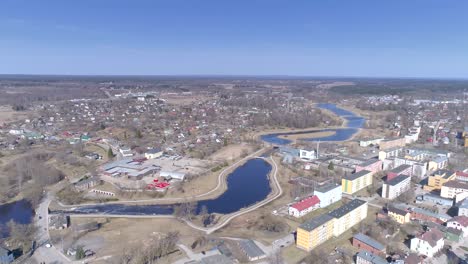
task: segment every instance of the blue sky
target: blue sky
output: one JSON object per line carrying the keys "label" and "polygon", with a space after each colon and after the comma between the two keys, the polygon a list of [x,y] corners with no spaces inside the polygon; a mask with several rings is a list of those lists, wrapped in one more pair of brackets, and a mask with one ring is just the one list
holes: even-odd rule
{"label": "blue sky", "polygon": [[0,74],[85,74],[172,75],[185,74],[266,75],[345,76],[400,77],[468,78],[468,1],[452,0],[395,0],[389,1],[367,0],[340,1],[304,0],[287,1],[261,0],[170,0],[164,1],[124,0],[43,0],[0,0]]}

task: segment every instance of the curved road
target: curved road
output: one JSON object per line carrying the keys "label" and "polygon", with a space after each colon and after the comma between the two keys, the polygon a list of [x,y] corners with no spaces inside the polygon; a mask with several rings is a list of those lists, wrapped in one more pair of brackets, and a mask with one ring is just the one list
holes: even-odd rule
{"label": "curved road", "polygon": [[[123,200],[115,201],[100,203],[90,203],[75,205],[69,205],[63,204],[57,200],[57,201],[60,206],[69,208],[85,206],[90,206],[108,204],[122,204],[139,203],[156,202],[160,201],[171,202],[180,202],[184,201],[189,197],[183,197],[179,198],[157,198],[153,199],[131,200]],[[251,158],[255,157],[265,150],[265,148],[261,148],[261,149],[245,157],[222,170],[218,176],[217,183],[216,187],[204,193],[194,196],[190,196],[190,199],[195,198],[201,198],[211,194],[215,192],[222,187],[226,185],[226,182],[224,178],[225,174],[231,169],[236,167],[240,164]]]}
{"label": "curved road", "polygon": [[[272,157],[268,158],[261,158],[267,161],[271,161],[273,165],[273,170],[271,174],[271,177],[275,186],[274,190],[275,194],[266,199],[243,210],[225,216],[225,218],[221,218],[221,221],[216,225],[212,227],[207,228],[196,225],[190,221],[185,219],[182,219],[186,224],[195,229],[207,233],[205,234],[210,234],[222,228],[228,224],[234,218],[252,211],[261,207],[280,197],[284,193],[278,181],[277,177],[278,167],[276,163]],[[71,216],[78,217],[100,217],[123,218],[176,218],[171,215],[123,215],[101,214],[79,214],[75,215],[70,213]]]}

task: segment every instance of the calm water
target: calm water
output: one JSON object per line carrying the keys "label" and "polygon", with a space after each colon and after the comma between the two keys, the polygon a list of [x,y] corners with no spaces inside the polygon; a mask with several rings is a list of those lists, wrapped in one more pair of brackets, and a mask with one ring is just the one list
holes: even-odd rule
{"label": "calm water", "polygon": [[27,224],[31,223],[33,215],[33,211],[31,207],[30,203],[25,200],[21,200],[14,202],[0,205],[0,237],[4,237],[8,235],[8,231],[6,225],[10,220],[14,221],[21,224]]}
{"label": "calm water", "polygon": [[346,119],[347,123],[345,128],[331,129],[326,129],[307,131],[294,132],[282,133],[277,133],[262,135],[261,139],[266,142],[279,145],[286,145],[291,143],[291,140],[279,138],[278,136],[291,135],[325,132],[332,131],[336,133],[330,136],[314,138],[304,139],[301,140],[308,141],[344,141],[349,139],[357,132],[359,128],[362,128],[365,123],[365,119],[347,110],[340,108],[333,104],[324,103],[322,104],[318,104],[318,108],[326,109],[343,118]]}
{"label": "calm water", "polygon": [[[231,173],[227,178],[227,185],[228,189],[220,196],[211,200],[205,200],[198,202],[198,210],[205,205],[210,213],[228,214],[238,211],[243,208],[254,204],[265,199],[271,191],[268,174],[272,170],[271,165],[262,159],[251,159]],[[157,215],[166,214],[173,214],[173,205],[133,205],[114,204],[108,205],[85,206],[76,208],[73,213],[93,214],[97,213],[132,215],[149,215],[153,214]]]}

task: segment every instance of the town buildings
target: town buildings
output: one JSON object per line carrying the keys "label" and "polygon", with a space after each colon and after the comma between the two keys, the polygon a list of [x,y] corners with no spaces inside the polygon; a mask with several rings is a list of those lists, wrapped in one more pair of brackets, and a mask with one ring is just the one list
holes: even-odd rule
{"label": "town buildings", "polygon": [[387,181],[388,181],[398,176],[398,175],[402,175],[402,174],[410,176],[412,175],[412,167],[411,165],[403,164],[391,170],[387,173]]}
{"label": "town buildings", "polygon": [[436,213],[423,209],[416,207],[411,209],[411,218],[412,220],[416,220],[424,222],[431,222],[439,224],[443,224],[451,218],[449,215],[440,213]]}
{"label": "town buildings", "polygon": [[353,238],[352,243],[354,247],[356,247],[360,250],[364,250],[372,253],[373,254],[381,256],[385,256],[385,246],[381,244],[381,243],[370,237],[361,233],[359,233],[353,236]]}
{"label": "town buildings", "polygon": [[360,250],[356,256],[356,264],[388,264],[388,261],[385,259],[379,256],[365,250]]}
{"label": "town buildings", "polygon": [[359,223],[367,217],[368,206],[367,202],[358,199],[354,199],[348,203],[330,212],[329,215],[335,218],[334,228],[333,232],[336,237],[340,235],[355,225]]}
{"label": "town buildings", "polygon": [[297,238],[296,242],[296,246],[307,251],[310,251],[319,245],[323,243],[329,239],[333,236],[334,225],[335,221],[334,217],[327,214],[323,214],[308,221],[300,225],[297,229]]}
{"label": "town buildings", "polygon": [[239,247],[244,254],[246,255],[250,262],[251,261],[257,261],[257,260],[265,258],[266,256],[265,252],[256,245],[254,241],[249,239],[250,240],[242,240],[238,242]]}
{"label": "town buildings", "polygon": [[411,250],[416,252],[421,255],[424,255],[431,258],[444,247],[444,234],[440,231],[435,228],[426,232],[411,239],[410,246]]}
{"label": "town buildings", "polygon": [[348,203],[330,212],[330,213],[321,215],[303,223],[297,229],[297,236],[296,245],[300,248],[309,251],[329,239],[333,236],[337,237],[354,226],[359,223],[367,217],[367,213],[368,205],[366,201],[355,199]]}
{"label": "town buildings", "polygon": [[465,198],[458,207],[458,216],[468,216],[468,198]]}
{"label": "town buildings", "polygon": [[388,208],[388,216],[395,221],[401,224],[404,224],[410,222],[411,215],[410,212],[407,211],[396,207],[391,206],[389,207]]}
{"label": "town buildings", "polygon": [[289,206],[288,213],[293,216],[298,218],[303,216],[316,209],[319,208],[320,204],[320,199],[315,195],[310,197],[309,197],[300,201]]}
{"label": "town buildings", "polygon": [[323,208],[341,200],[342,198],[342,188],[340,185],[333,183],[329,183],[331,184],[327,184],[320,186],[316,187],[314,191],[314,195],[317,196],[320,201],[320,207]]}
{"label": "town buildings", "polygon": [[468,236],[468,216],[456,216],[451,219],[447,221],[447,227],[457,229],[462,231],[463,232],[463,236]]}
{"label": "town buildings", "polygon": [[451,180],[455,180],[456,174],[454,171],[444,170],[438,170],[433,173],[433,175],[429,176],[428,183],[428,184],[424,186],[424,190],[428,191],[441,190],[442,186],[442,185]]}
{"label": "town buildings", "polygon": [[382,197],[386,199],[390,199],[391,200],[396,198],[400,195],[406,191],[412,186],[410,186],[411,180],[410,182],[411,177],[407,175],[402,174],[384,182],[382,186]]}
{"label": "town buildings", "polygon": [[468,197],[468,182],[463,182],[455,180],[451,180],[444,183],[442,186],[440,196],[441,194],[441,197],[453,199],[458,197],[459,198],[454,201],[458,202]]}
{"label": "town buildings", "polygon": [[377,159],[370,159],[358,165],[356,165],[355,171],[358,172],[364,170],[370,171],[374,173],[379,172],[382,170],[382,161],[381,161]]}
{"label": "town buildings", "polygon": [[312,160],[317,159],[317,155],[315,150],[311,150],[301,149],[299,151],[299,158],[303,160]]}
{"label": "town buildings", "polygon": [[342,192],[348,194],[353,194],[366,187],[372,184],[372,179],[373,173],[370,171],[366,170],[362,170],[362,171],[357,172],[347,176],[343,177],[342,182]]}

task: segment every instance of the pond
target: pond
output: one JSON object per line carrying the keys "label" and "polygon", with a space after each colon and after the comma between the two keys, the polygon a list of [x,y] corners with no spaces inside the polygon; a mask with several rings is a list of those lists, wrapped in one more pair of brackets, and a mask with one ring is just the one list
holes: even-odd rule
{"label": "pond", "polygon": [[8,229],[6,225],[11,220],[17,223],[23,224],[27,224],[31,223],[33,215],[33,210],[30,203],[25,200],[20,200],[14,202],[0,205],[0,238],[8,236]]}
{"label": "pond", "polygon": [[[198,212],[202,206],[206,206],[209,213],[229,214],[238,211],[243,208],[250,206],[265,199],[271,191],[269,180],[269,174],[272,168],[270,164],[263,159],[258,158],[248,160],[245,164],[235,169],[232,173],[227,176],[227,190],[221,195],[214,199],[198,201],[197,210]],[[165,215],[172,214],[174,205],[147,205],[103,204],[104,205],[83,206],[79,206],[69,213],[95,214],[99,214],[103,213],[117,215]]]}
{"label": "pond", "polygon": [[262,140],[271,144],[284,145],[290,144],[292,141],[288,139],[280,138],[279,136],[295,135],[302,134],[310,134],[322,132],[334,132],[334,134],[329,136],[322,137],[308,138],[300,139],[306,141],[344,141],[350,139],[356,132],[357,134],[359,128],[362,128],[365,123],[365,119],[347,110],[340,108],[333,104],[323,103],[318,105],[319,108],[326,109],[343,118],[346,120],[346,127],[334,129],[325,129],[302,131],[279,133],[266,134],[261,136]]}

